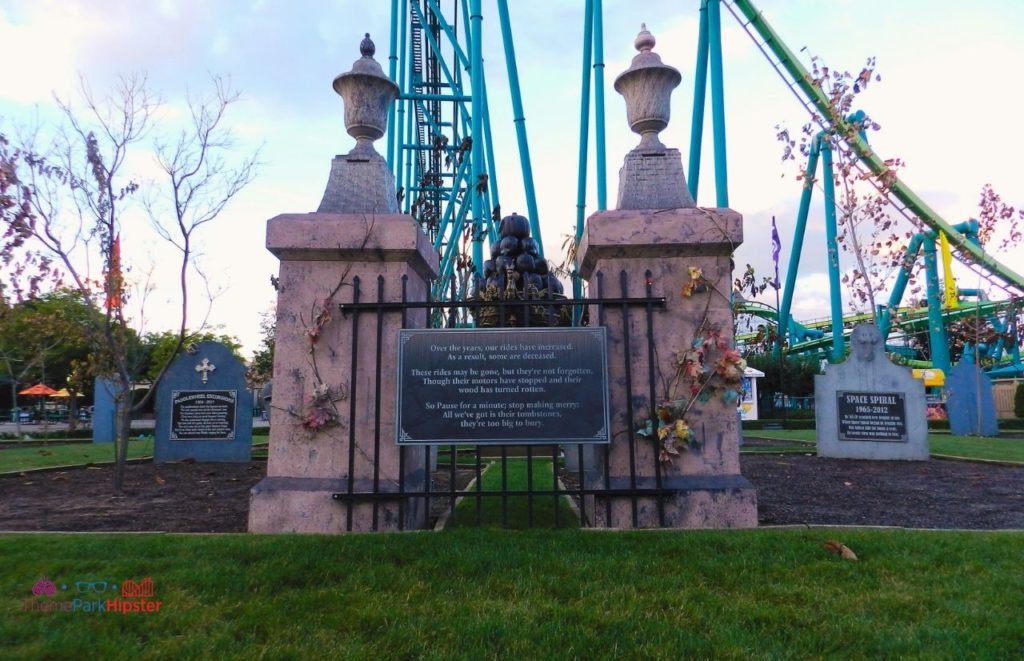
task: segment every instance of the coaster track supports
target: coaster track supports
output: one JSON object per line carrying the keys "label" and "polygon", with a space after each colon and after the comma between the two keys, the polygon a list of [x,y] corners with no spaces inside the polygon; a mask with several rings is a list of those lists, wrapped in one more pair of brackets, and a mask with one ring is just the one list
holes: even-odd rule
{"label": "coaster track supports", "polygon": [[[391,0],[389,74],[400,87],[401,95],[389,118],[388,163],[394,171],[403,212],[412,214],[441,255],[441,276],[432,293],[439,300],[447,300],[451,291],[449,280],[459,265],[472,261],[471,268],[482,273],[485,241],[496,241],[500,199],[483,56],[484,36],[482,0]],[[496,0],[510,89],[527,208],[533,236],[542,249],[542,241],[509,13],[508,0]],[[460,268],[458,292],[465,287],[469,272]],[[468,239],[468,256],[461,255]],[[441,5],[450,3],[450,9],[442,12]]]}
{"label": "coaster track supports", "polygon": [[817,138],[822,156],[826,238],[832,324],[832,349],[829,360],[833,363],[841,362],[845,356],[845,340],[843,332],[842,295],[840,279],[839,256],[835,193],[835,181],[830,136],[824,133],[819,133]]}
{"label": "coaster track supports", "polygon": [[[813,139],[809,152],[792,245],[792,252],[787,269],[786,281],[778,320],[777,345],[777,351],[782,352],[786,337],[791,334],[791,310],[793,295],[801,257],[810,205],[820,151],[819,139]],[[790,346],[796,338],[790,337]]]}

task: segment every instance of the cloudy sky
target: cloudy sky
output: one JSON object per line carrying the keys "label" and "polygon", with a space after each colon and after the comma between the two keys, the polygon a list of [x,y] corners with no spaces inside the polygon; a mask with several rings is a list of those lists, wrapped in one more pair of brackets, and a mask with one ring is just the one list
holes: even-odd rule
{"label": "cloudy sky", "polygon": [[[333,77],[351,67],[364,31],[377,41],[379,61],[386,59],[390,4],[385,0],[0,0],[0,41],[9,59],[0,93],[0,130],[13,134],[18,126],[53,121],[53,93],[72,98],[80,74],[100,93],[120,74],[144,72],[166,103],[161,115],[170,126],[181,115],[185,90],[206,90],[210,74],[229,76],[244,97],[229,117],[242,152],[262,146],[260,175],[213,226],[201,231],[202,261],[218,292],[210,320],[252,348],[257,344],[259,315],[274,305],[269,279],[278,266],[264,247],[265,221],[278,213],[312,211],[318,206],[333,155],[348,151],[355,142],[344,133],[341,102],[330,87]],[[758,6],[792,50],[816,54],[835,69],[859,70],[868,56],[876,56],[882,80],[860,96],[862,105],[883,128],[871,140],[878,153],[905,160],[904,180],[951,223],[975,216],[981,186],[990,182],[1009,203],[1023,206],[1024,138],[1019,123],[1024,49],[1017,34],[1024,21],[1024,4],[1016,0],[943,0],[759,0]],[[512,0],[510,6],[545,245],[551,257],[575,223],[583,0]],[[739,249],[737,264],[752,263],[763,274],[771,268],[766,247],[774,214],[783,238],[783,268],[788,257],[799,187],[791,165],[782,165],[774,127],[780,123],[796,129],[807,120],[800,105],[728,13],[723,11],[730,204],[745,215],[746,244]],[[661,141],[688,153],[699,0],[605,0],[609,195],[613,204],[621,158],[637,141],[625,123],[623,103],[610,84],[633,56],[632,42],[643,21],[659,40],[655,50],[685,78],[673,97],[673,120]],[[491,0],[484,0],[485,59],[503,210],[525,212],[496,8]],[[820,197],[815,203],[794,308],[797,318],[820,316],[828,310]],[[169,256],[139,217],[123,230],[123,253],[138,279],[152,267],[156,282],[173,282]],[[146,326],[154,330],[173,325],[174,290],[163,286],[147,300]],[[698,204],[713,206],[710,149],[706,150]],[[152,164],[142,152],[132,163],[142,181],[154,175]],[[1008,264],[1024,264],[1024,250],[1003,257]],[[587,213],[597,207],[591,180]]]}

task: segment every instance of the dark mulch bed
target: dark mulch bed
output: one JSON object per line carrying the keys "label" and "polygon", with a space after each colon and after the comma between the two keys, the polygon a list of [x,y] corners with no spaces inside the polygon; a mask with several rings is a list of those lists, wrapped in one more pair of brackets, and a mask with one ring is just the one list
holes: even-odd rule
{"label": "dark mulch bed", "polygon": [[[900,462],[875,462],[822,459],[801,454],[763,454],[741,456],[743,474],[757,487],[761,524],[828,524],[885,525],[927,528],[1024,528],[1024,468],[956,461]],[[0,478],[0,530],[224,532],[246,531],[250,488],[265,475],[266,462],[256,461],[244,464],[138,464],[127,466],[124,494],[113,495],[110,466],[32,473]],[[435,473],[431,489],[448,490],[449,471]],[[473,477],[474,470],[458,470],[459,489]],[[439,497],[431,504],[436,514],[447,507],[447,499]]]}
{"label": "dark mulch bed", "polygon": [[821,458],[804,454],[758,455],[741,455],[741,471],[758,489],[759,518],[760,524],[823,524],[900,526],[905,527],[983,529],[1024,528],[1024,468],[971,462],[933,459],[925,462],[887,462]]}
{"label": "dark mulch bed", "polygon": [[124,491],[116,496],[113,489],[113,469],[110,465],[60,471],[39,471],[0,479],[0,530],[223,532],[246,531],[250,489],[266,474],[266,462],[255,461],[241,464],[143,463],[126,466]]}

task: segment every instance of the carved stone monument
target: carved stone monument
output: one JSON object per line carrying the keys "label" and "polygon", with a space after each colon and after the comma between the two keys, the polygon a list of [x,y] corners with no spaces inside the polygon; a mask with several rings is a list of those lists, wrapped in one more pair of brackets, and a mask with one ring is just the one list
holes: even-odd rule
{"label": "carved stone monument", "polygon": [[[733,328],[730,301],[718,293],[731,291],[731,254],[743,241],[742,217],[732,209],[698,209],[687,190],[680,153],[661,144],[657,135],[668,124],[670,93],[682,76],[651,51],[656,42],[644,26],[635,42],[638,53],[629,69],[617,78],[614,86],[625,97],[630,127],[642,136],[640,144],[626,156],[620,175],[618,209],[595,213],[588,219],[579,251],[582,276],[591,282],[590,292],[596,293],[595,279],[602,273],[606,282],[615,282],[614,294],[626,297],[643,297],[649,282],[655,296],[666,297],[665,309],[657,313],[650,327],[637,316],[624,321],[619,311],[606,308],[604,325],[608,328],[611,439],[607,464],[597,451],[588,450],[583,459],[588,484],[628,490],[632,481],[631,464],[636,468],[636,485],[642,488],[662,487],[670,493],[660,508],[655,498],[639,498],[635,504],[628,496],[600,496],[585,498],[584,509],[589,522],[596,527],[713,527],[748,527],[757,525],[756,492],[740,473],[737,404],[720,396],[693,402],[684,418],[699,436],[700,446],[682,450],[669,462],[660,457],[659,440],[640,439],[634,423],[660,405],[637,388],[629,399],[625,383],[646,384],[653,368],[657,384],[671,383],[677,371],[677,356],[689,349],[703,329],[714,329],[724,346],[731,347]],[[680,295],[698,272],[703,287],[701,296]],[[649,366],[646,354],[648,331],[654,343],[655,364]],[[658,393],[659,398],[687,397],[686,393]]]}
{"label": "carved stone monument", "polygon": [[179,354],[170,365],[157,390],[156,401],[154,461],[158,463],[191,459],[201,462],[249,462],[251,457],[252,419],[252,397],[245,380],[246,367],[223,344],[210,341],[198,343],[192,351]]}
{"label": "carved stone monument", "polygon": [[[281,214],[267,222],[267,248],[280,260],[268,475],[252,489],[249,519],[249,531],[327,533],[400,529],[416,529],[426,524],[424,501],[398,496],[399,471],[409,492],[423,491],[426,477],[424,449],[407,447],[403,460],[395,443],[382,443],[379,454],[373,454],[373,438],[395,438],[395,373],[391,368],[381,371],[378,402],[373,399],[375,376],[374,360],[362,360],[354,370],[351,357],[363,352],[380,357],[380,365],[396,365],[397,342],[355,344],[355,338],[395,337],[403,322],[398,315],[387,315],[378,331],[374,315],[361,315],[356,329],[351,319],[342,324],[339,304],[353,302],[356,281],[376,288],[379,277],[386,296],[396,299],[404,278],[408,300],[425,300],[439,263],[428,239],[409,215],[398,215],[394,179],[371,143],[384,134],[389,106],[399,94],[398,86],[387,78],[373,57],[374,47],[368,37],[360,44],[361,58],[334,82],[334,88],[344,99],[346,129],[358,142],[349,154],[334,159],[323,199],[316,213]],[[341,505],[332,497],[350,485],[357,491],[368,491],[378,479],[381,491],[395,490],[395,498]],[[409,310],[404,328],[422,328],[427,324],[424,310]],[[342,410],[340,414],[323,418],[319,407]]]}
{"label": "carved stone monument", "polygon": [[851,335],[851,355],[845,363],[827,365],[824,375],[815,376],[815,400],[818,455],[823,457],[886,460],[927,460],[929,456],[927,430],[925,388],[922,382],[914,378],[909,370],[891,363],[885,353],[883,337],[873,324],[863,324],[854,328]]}
{"label": "carved stone monument", "polygon": [[695,203],[687,188],[679,149],[665,147],[657,136],[668,124],[670,117],[670,102],[672,91],[681,83],[681,75],[675,68],[663,64],[659,55],[651,51],[657,41],[643,24],[634,44],[639,53],[633,58],[630,68],[618,76],[614,82],[615,89],[626,98],[628,122],[632,130],[641,135],[641,142],[627,154],[619,175],[617,209],[648,209],[693,208]]}
{"label": "carved stone monument", "polygon": [[380,106],[387,107],[398,94],[398,86],[385,76],[379,63],[373,58],[375,47],[368,33],[360,45],[361,58],[354,63],[351,70],[336,77],[333,83],[334,90],[345,99],[345,124],[347,131],[356,141],[356,145],[347,155],[335,155],[322,200],[318,209],[319,213],[359,213],[398,214],[398,207],[394,178],[384,158],[375,151],[372,142],[383,135],[386,123],[381,123],[379,118]]}

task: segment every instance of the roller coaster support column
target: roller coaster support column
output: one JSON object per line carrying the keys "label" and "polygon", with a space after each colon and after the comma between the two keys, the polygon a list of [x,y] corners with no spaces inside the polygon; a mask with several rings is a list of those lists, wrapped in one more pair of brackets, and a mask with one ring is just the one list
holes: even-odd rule
{"label": "roller coaster support column", "polygon": [[820,140],[816,137],[812,142],[805,172],[804,181],[792,244],[792,251],[787,270],[786,282],[778,318],[778,342],[776,350],[781,353],[783,344],[786,338],[790,333],[790,319],[791,307],[804,239],[807,221],[820,150]]}
{"label": "roller coaster support column", "polygon": [[832,349],[829,361],[836,363],[843,360],[845,353],[845,341],[843,330],[842,296],[840,278],[835,195],[834,174],[831,146],[828,135],[819,134],[818,139],[822,155],[826,234],[832,322]]}
{"label": "roller coaster support column", "polygon": [[[575,247],[579,247],[584,228],[587,168],[588,156],[591,69],[593,49],[594,7],[593,0],[585,0],[585,12],[581,95],[580,138],[577,197],[577,214],[575,232]],[[574,299],[582,298],[581,284],[578,278],[573,279]]]}
{"label": "roller coaster support column", "polygon": [[891,315],[898,307],[901,301],[910,277],[916,259],[925,237],[923,234],[916,234],[911,239],[904,256],[887,306],[883,308],[882,313],[879,317],[879,329],[883,338],[887,337],[891,328]]}
{"label": "roller coaster support column", "polygon": [[593,0],[593,40],[594,62],[595,122],[596,142],[595,146],[597,199],[598,212],[607,210],[606,162],[605,134],[604,79],[603,26],[603,13],[602,0]]}
{"label": "roller coaster support column", "polygon": [[543,245],[539,222],[539,216],[536,199],[521,93],[507,0],[498,0],[497,5],[507,68],[517,139],[529,220],[531,225],[531,235],[538,244],[539,252],[543,257]]}
{"label": "roller coaster support column", "polygon": [[472,144],[471,153],[473,177],[470,184],[472,199],[472,259],[479,273],[483,273],[483,226],[482,209],[483,195],[481,187],[486,187],[487,181],[483,149],[484,134],[483,127],[483,69],[482,46],[482,19],[481,0],[471,0],[471,78],[473,111],[472,120]]}
{"label": "roller coaster support column", "polygon": [[952,271],[952,256],[949,242],[945,233],[939,233],[943,272],[944,305],[948,309],[955,309],[959,307],[959,295],[957,286]]}
{"label": "roller coaster support column", "polygon": [[[492,210],[500,205],[498,182],[494,152],[494,143],[492,138],[486,82],[484,77],[483,91],[483,112],[484,118],[483,122],[486,140],[485,147],[486,166],[485,171],[489,174],[487,195],[484,210],[485,217],[482,224],[488,229],[482,230],[491,242],[498,242],[498,222],[486,222],[487,217],[492,216]],[[527,190],[532,194],[532,174],[527,153],[526,163],[523,167],[524,175],[524,181],[528,181]],[[482,262],[479,267],[482,274]],[[518,116],[522,119],[521,112]],[[528,200],[531,199],[528,193]]]}
{"label": "roller coaster support column", "polygon": [[703,128],[706,97],[708,59],[708,29],[707,10],[708,0],[702,0],[700,10],[698,43],[695,75],[694,82],[694,97],[691,127],[691,140],[689,154],[689,162],[686,176],[689,190],[692,198],[696,201],[699,181]]}
{"label": "roller coaster support column", "polygon": [[942,315],[941,302],[942,296],[939,285],[936,243],[934,234],[929,233],[924,239],[924,249],[928,303],[929,337],[931,356],[933,366],[948,373],[950,368],[949,348]]}
{"label": "roller coaster support column", "polygon": [[728,191],[724,97],[721,26],[721,0],[709,0],[707,15],[709,39],[712,104],[712,121],[715,161],[716,206],[720,208],[729,208]]}

